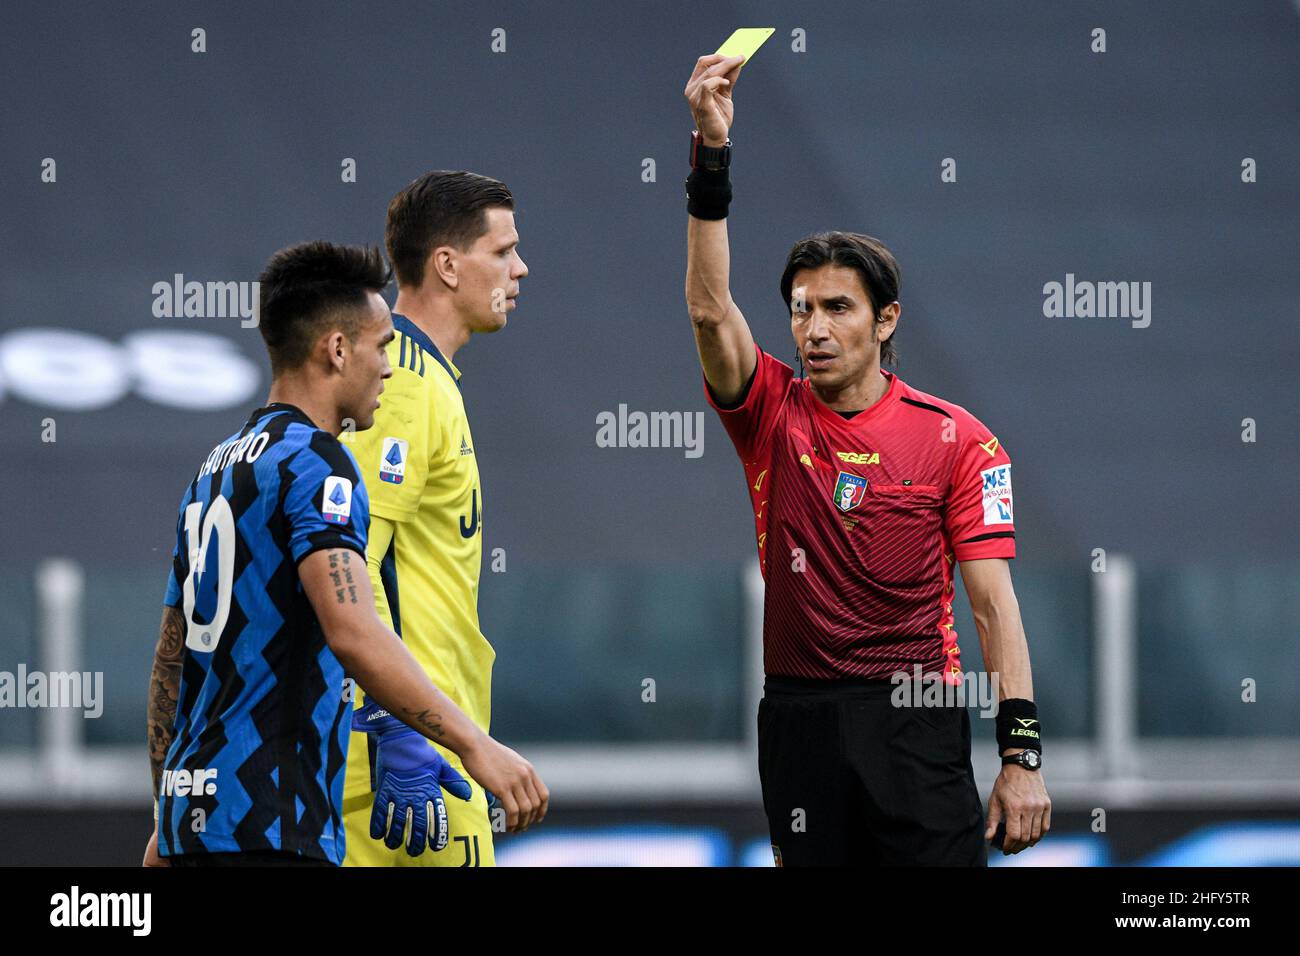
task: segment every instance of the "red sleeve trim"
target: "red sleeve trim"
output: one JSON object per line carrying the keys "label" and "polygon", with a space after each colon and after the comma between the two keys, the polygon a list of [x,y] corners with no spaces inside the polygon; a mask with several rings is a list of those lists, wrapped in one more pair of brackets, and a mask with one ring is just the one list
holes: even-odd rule
{"label": "red sleeve trim", "polygon": [[991,539],[965,542],[954,546],[954,555],[957,562],[993,558],[1012,559],[1016,558],[1014,538],[999,537]]}

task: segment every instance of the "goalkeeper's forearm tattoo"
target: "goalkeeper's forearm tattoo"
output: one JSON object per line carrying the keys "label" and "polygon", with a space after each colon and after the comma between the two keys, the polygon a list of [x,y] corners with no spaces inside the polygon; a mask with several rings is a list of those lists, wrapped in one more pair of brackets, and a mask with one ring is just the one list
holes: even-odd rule
{"label": "goalkeeper's forearm tattoo", "polygon": [[186,627],[180,609],[165,606],[151,676],[148,709],[148,738],[154,796],[158,794],[164,760],[173,738]]}
{"label": "goalkeeper's forearm tattoo", "polygon": [[443,740],[444,732],[441,721],[442,717],[438,714],[431,714],[429,710],[425,709],[418,712],[404,707],[404,712],[413,718],[412,719],[430,732],[437,740]]}

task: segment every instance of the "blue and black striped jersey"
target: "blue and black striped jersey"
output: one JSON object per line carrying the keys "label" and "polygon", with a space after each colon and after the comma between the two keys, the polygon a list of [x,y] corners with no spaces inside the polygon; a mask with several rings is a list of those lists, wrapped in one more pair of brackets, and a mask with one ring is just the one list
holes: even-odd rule
{"label": "blue and black striped jersey", "polygon": [[254,412],[240,431],[219,444],[202,464],[181,502],[172,570],[164,603],[182,610],[187,629],[173,742],[167,754],[159,795],[159,847],[161,855],[277,849],[341,863],[346,849],[340,811],[352,705],[345,698],[343,669],[329,647],[298,577],[298,562],[317,549],[348,548],[364,556],[369,519],[368,498],[352,454],[297,407],[278,402]]}

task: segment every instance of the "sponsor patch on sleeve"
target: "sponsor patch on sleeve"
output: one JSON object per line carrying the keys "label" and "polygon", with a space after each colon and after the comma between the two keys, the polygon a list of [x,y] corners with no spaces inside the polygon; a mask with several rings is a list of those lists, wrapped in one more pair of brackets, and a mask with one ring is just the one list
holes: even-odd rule
{"label": "sponsor patch on sleeve", "polygon": [[349,522],[353,487],[349,479],[338,476],[330,476],[325,479],[323,490],[321,510],[325,520],[332,523],[344,524]]}
{"label": "sponsor patch on sleeve", "polygon": [[1013,500],[1010,473],[1010,463],[981,471],[984,525],[1013,524]]}

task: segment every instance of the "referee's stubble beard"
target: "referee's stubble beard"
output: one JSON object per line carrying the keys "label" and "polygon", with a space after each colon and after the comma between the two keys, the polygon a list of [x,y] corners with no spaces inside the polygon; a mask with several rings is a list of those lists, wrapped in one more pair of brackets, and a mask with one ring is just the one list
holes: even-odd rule
{"label": "referee's stubble beard", "polygon": [[847,411],[862,410],[882,396],[887,386],[880,374],[881,343],[893,334],[902,307],[896,302],[885,306],[878,319],[859,274],[851,267],[828,264],[815,268],[798,270],[792,280],[791,325],[792,334],[811,386],[821,400],[833,409]]}

